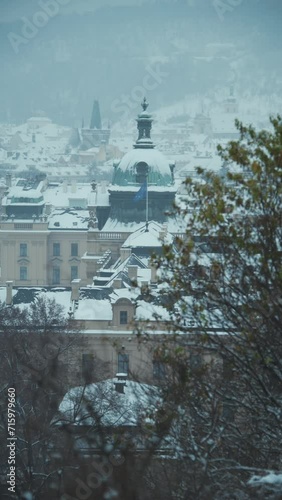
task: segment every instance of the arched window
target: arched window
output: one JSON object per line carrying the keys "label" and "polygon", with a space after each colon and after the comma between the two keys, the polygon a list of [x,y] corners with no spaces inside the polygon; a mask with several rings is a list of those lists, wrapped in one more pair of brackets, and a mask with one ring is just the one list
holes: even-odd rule
{"label": "arched window", "polygon": [[147,163],[143,162],[139,162],[136,167],[136,183],[143,184],[146,180],[147,175],[149,170]]}

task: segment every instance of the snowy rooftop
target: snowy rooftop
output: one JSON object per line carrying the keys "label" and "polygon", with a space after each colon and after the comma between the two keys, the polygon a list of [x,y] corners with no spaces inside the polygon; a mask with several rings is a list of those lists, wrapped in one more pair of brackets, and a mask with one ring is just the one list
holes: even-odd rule
{"label": "snowy rooftop", "polygon": [[88,230],[89,213],[87,210],[55,209],[49,217],[49,224],[47,228],[55,230],[63,230],[61,229],[70,230]]}
{"label": "snowy rooftop", "polygon": [[151,407],[154,408],[162,403],[159,393],[159,389],[156,387],[127,380],[124,389],[124,394],[118,393],[115,389],[115,383],[118,379],[109,379],[104,381],[89,385],[72,388],[64,397],[59,407],[59,416],[58,418],[60,423],[69,423],[77,425],[100,425],[108,427],[133,426],[137,426],[140,421],[141,413]]}
{"label": "snowy rooftop", "polygon": [[4,205],[22,205],[22,204],[26,205],[43,204],[44,202],[42,192],[43,187],[43,183],[41,182],[35,187],[20,185],[19,180],[17,185],[10,188],[7,196],[3,198],[2,203]]}
{"label": "snowy rooftop", "polygon": [[[109,217],[102,230],[100,234],[106,233],[111,231],[115,232],[126,233],[132,233],[143,227],[144,227],[145,222],[135,223],[137,222],[121,222],[116,219]],[[168,231],[172,234],[177,234],[185,231],[186,225],[185,220],[181,217],[168,217],[166,223]]]}
{"label": "snowy rooftop", "polygon": [[56,183],[50,183],[44,193],[44,198],[46,203],[50,203],[53,207],[69,207],[70,199],[74,205],[76,199],[80,204],[83,199],[84,203],[86,209],[88,202],[88,198],[91,192],[91,188],[90,184],[85,183],[81,184],[76,183],[68,184],[65,182],[60,184]]}
{"label": "snowy rooftop", "polygon": [[141,321],[145,321],[149,320],[152,321],[152,319],[159,319],[163,321],[169,321],[170,317],[168,312],[164,307],[150,303],[147,302],[143,300],[139,300],[138,305],[136,311],[136,316],[137,320]]}
{"label": "snowy rooftop", "polygon": [[[137,192],[140,188],[140,184],[139,186],[135,185],[119,186],[114,185],[110,185],[109,187],[109,191],[112,192]],[[149,183],[148,188],[148,192],[150,196],[150,192],[171,192],[175,193],[177,189],[173,186],[164,186],[150,185]]]}
{"label": "snowy rooftop", "polygon": [[99,300],[84,298],[81,300],[79,300],[77,309],[75,312],[75,319],[80,320],[107,320],[111,321],[113,317],[111,304],[109,300],[105,299]]}
{"label": "snowy rooftop", "polygon": [[131,248],[140,248],[147,247],[154,248],[161,247],[163,243],[163,238],[168,244],[173,242],[173,238],[171,234],[167,232],[167,227],[152,221],[148,225],[148,231],[146,231],[146,226],[144,225],[131,234],[127,239],[122,246],[124,248],[128,247]]}
{"label": "snowy rooftop", "polygon": [[[70,289],[59,287],[52,287],[48,288],[38,287],[21,287],[19,288],[13,288],[12,294],[13,298],[13,304],[18,307],[23,308],[27,307],[35,300],[40,297],[45,297],[51,300],[54,299],[57,303],[63,307],[63,311],[65,316],[69,310],[71,303],[71,293]],[[6,297],[6,287],[1,286],[0,289],[0,301],[5,303]]]}
{"label": "snowy rooftop", "polygon": [[137,148],[125,154],[117,166],[114,175],[114,183],[120,185],[125,185],[136,182],[136,169],[138,164],[147,164],[149,168],[148,173],[148,180],[149,184],[153,182],[159,185],[169,185],[171,182],[171,172],[168,160],[161,152],[155,149]]}

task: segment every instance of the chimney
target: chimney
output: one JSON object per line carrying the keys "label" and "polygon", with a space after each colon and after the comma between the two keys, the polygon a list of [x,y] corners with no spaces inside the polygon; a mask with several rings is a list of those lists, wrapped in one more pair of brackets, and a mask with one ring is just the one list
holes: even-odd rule
{"label": "chimney", "polygon": [[9,173],[7,173],[6,176],[6,185],[9,189],[12,185],[12,175]]}
{"label": "chimney", "polygon": [[101,183],[101,193],[104,194],[106,193],[106,183],[107,182],[103,181]]}
{"label": "chimney", "polygon": [[129,265],[128,268],[128,277],[129,277],[131,281],[137,281],[138,267],[139,266],[133,265]]}
{"label": "chimney", "polygon": [[64,180],[63,183],[63,192],[66,193],[68,192],[68,184],[67,180]]}
{"label": "chimney", "polygon": [[79,296],[80,286],[81,279],[73,279],[71,283],[71,301],[77,301],[79,300]]}
{"label": "chimney", "polygon": [[162,242],[167,234],[167,225],[165,224],[164,223],[160,231],[159,236],[159,238]]}
{"label": "chimney", "polygon": [[124,387],[126,386],[126,382],[119,380],[118,380],[114,382],[115,384],[115,388],[116,392],[118,392],[120,394],[124,394]]}
{"label": "chimney", "polygon": [[76,193],[77,188],[76,183],[76,182],[74,179],[71,184],[71,191],[72,193]]}
{"label": "chimney", "polygon": [[155,266],[151,265],[151,283],[156,283],[158,281],[157,276],[157,268]]}
{"label": "chimney", "polygon": [[46,203],[45,206],[45,215],[48,216],[50,215],[52,211],[52,207],[51,203]]}
{"label": "chimney", "polygon": [[113,281],[113,288],[116,289],[120,289],[122,284],[122,280],[119,278],[115,278]]}
{"label": "chimney", "polygon": [[141,292],[146,293],[147,289],[148,289],[149,283],[147,280],[145,280],[141,282]]}
{"label": "chimney", "polygon": [[12,297],[13,285],[13,281],[6,281],[6,305],[12,305]]}
{"label": "chimney", "polygon": [[115,388],[116,392],[121,393],[119,394],[124,394],[124,388],[126,385],[127,373],[117,373],[116,376],[117,380],[113,383],[115,383]]}
{"label": "chimney", "polygon": [[124,262],[129,256],[130,258],[131,252],[131,248],[125,247],[121,247],[120,250],[120,254],[121,262]]}

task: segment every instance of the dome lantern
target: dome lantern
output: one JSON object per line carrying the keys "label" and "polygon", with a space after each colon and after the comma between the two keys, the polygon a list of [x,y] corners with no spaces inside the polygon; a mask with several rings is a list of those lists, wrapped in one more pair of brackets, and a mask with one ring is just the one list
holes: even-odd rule
{"label": "dome lantern", "polygon": [[152,120],[152,115],[147,112],[149,104],[145,97],[141,104],[143,111],[139,114],[137,118],[138,138],[135,143],[133,150],[126,153],[119,163],[114,163],[113,185],[124,186],[140,186],[147,180],[149,187],[158,186],[158,187],[173,186],[174,180],[173,171],[167,159],[161,152],[156,149],[151,137]]}
{"label": "dome lantern", "polygon": [[141,104],[143,111],[138,115],[137,122],[138,134],[138,138],[134,146],[135,150],[140,148],[145,149],[153,149],[155,146],[151,138],[151,132],[152,124],[153,120],[151,114],[147,113],[147,109],[149,104],[144,96],[144,100]]}

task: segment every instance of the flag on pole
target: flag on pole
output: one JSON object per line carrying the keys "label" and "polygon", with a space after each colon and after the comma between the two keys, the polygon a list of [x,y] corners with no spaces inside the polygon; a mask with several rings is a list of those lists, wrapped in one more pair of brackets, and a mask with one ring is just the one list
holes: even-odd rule
{"label": "flag on pole", "polygon": [[138,202],[146,198],[147,192],[147,182],[145,181],[141,186],[140,188],[135,195],[133,199],[134,202]]}

